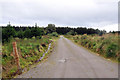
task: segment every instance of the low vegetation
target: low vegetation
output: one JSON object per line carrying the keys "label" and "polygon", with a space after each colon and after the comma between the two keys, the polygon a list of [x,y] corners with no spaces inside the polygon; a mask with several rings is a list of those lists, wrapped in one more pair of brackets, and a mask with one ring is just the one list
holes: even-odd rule
{"label": "low vegetation", "polygon": [[100,36],[96,34],[90,35],[85,34],[83,35],[74,35],[76,36],[68,35],[64,36],[70,39],[71,39],[78,44],[83,46],[95,52],[95,53],[99,53],[98,54],[110,59],[112,59],[120,62],[120,53],[119,48],[120,50],[120,45],[118,45],[118,40],[120,36],[118,38],[118,33],[107,33],[109,34],[105,34],[101,36]]}
{"label": "low vegetation", "polygon": [[[15,76],[17,72],[18,68],[17,70],[17,65],[16,63],[14,54],[13,49],[12,42],[17,42],[17,46],[19,57],[20,66],[23,72],[24,68],[29,69],[29,66],[33,64],[38,62],[39,60],[47,50],[48,48],[48,46],[51,42],[51,46],[49,51],[48,52],[48,53],[52,50],[53,46],[53,41],[57,38],[59,37],[57,33],[53,31],[49,30],[51,29],[44,31],[46,30],[43,28],[41,28],[36,25],[34,26],[36,27],[15,27],[10,25],[12,24],[8,24],[7,26],[2,28],[2,77],[5,78],[11,78]],[[45,56],[44,55],[43,60],[47,55],[46,53]]]}
{"label": "low vegetation", "polygon": [[64,35],[68,38],[71,39],[77,43],[99,54],[99,55],[103,55],[105,57],[113,59],[118,60],[120,61],[120,57],[119,53],[120,53],[118,50],[120,47],[118,44],[118,35],[116,32],[107,34],[105,30],[101,30],[89,28],[84,28],[80,27],[76,28],[62,27],[55,27],[55,25],[53,24],[48,24],[48,26],[46,27],[38,27],[36,23],[35,26],[29,27],[31,26],[11,26],[10,22],[7,26],[2,26],[2,77],[5,78],[11,78],[15,76],[16,74],[17,69],[14,54],[13,56],[13,51],[12,42],[16,41],[17,43],[17,47],[19,55],[20,60],[20,64],[21,68],[22,69],[26,68],[29,69],[29,66],[37,62],[38,59],[40,59],[45,51],[48,49],[48,45],[51,43],[52,43],[52,47],[50,48],[53,48],[53,40],[59,37],[59,35]]}
{"label": "low vegetation", "polygon": [[44,54],[45,52],[48,48],[49,43],[51,43],[52,42],[52,46],[53,46],[53,42],[51,41],[52,39],[53,41],[52,37],[45,35],[47,36],[42,36],[42,38],[40,39],[33,37],[30,39],[26,38],[22,39],[16,38],[12,39],[9,43],[3,45],[2,48],[2,54],[3,58],[2,56],[3,73],[2,74],[3,78],[11,78],[16,75],[17,67],[15,60],[15,58],[13,54],[12,42],[15,41],[17,41],[17,47],[19,55],[20,61],[21,70],[22,69],[27,68],[31,65],[37,62],[38,59],[43,56],[43,52]]}

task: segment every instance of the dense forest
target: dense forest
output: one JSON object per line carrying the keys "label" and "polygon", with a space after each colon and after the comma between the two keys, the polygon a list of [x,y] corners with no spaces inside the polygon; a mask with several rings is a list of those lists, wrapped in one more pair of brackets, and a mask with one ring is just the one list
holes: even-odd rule
{"label": "dense forest", "polygon": [[[2,40],[3,44],[5,42],[9,42],[11,38],[17,37],[20,38],[30,38],[34,37],[41,38],[42,35],[46,35],[51,34],[56,35],[60,34],[61,35],[66,35],[64,34],[68,35],[66,34],[71,35],[75,35],[79,34],[77,35],[86,34],[88,35],[93,34],[98,34],[100,36],[106,33],[106,31],[104,30],[95,29],[91,28],[81,27],[76,28],[64,27],[55,27],[55,25],[53,24],[48,24],[48,26],[46,27],[41,27],[37,26],[37,24],[34,25],[36,26],[12,26],[10,23],[6,26],[2,26]],[[111,32],[114,33],[116,32]]]}

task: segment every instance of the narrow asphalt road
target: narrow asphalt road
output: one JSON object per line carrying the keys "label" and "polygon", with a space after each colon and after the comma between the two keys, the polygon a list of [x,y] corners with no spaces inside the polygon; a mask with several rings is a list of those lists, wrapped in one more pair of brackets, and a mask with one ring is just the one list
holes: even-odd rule
{"label": "narrow asphalt road", "polygon": [[59,39],[54,51],[53,52],[45,62],[38,65],[34,68],[31,69],[27,72],[18,76],[17,78],[118,78],[118,64],[110,61],[106,60],[105,59],[90,52],[82,47],[80,47],[76,45],[71,41],[67,39],[62,36],[61,35],[60,39]]}

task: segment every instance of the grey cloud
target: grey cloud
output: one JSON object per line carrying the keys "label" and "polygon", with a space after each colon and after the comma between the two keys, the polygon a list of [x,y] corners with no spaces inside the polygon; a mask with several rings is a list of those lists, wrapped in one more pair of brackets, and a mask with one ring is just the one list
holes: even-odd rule
{"label": "grey cloud", "polygon": [[[101,26],[106,25],[117,24],[117,13],[118,15],[117,6],[117,0],[116,1],[110,0],[102,1],[104,0],[90,0],[94,2],[92,3],[90,3],[90,6],[87,2],[83,4],[82,5],[82,0],[81,1],[80,6],[79,3],[73,1],[77,1],[79,0],[68,0],[69,2],[72,1],[71,3],[67,3],[63,1],[65,0],[61,0],[63,2],[60,2],[60,0],[58,0],[58,2],[54,0],[52,1],[54,2],[44,2],[48,0],[33,1],[35,0],[23,1],[19,2],[15,1],[11,2],[6,0],[7,1],[3,2],[0,3],[2,8],[2,22],[0,22],[0,23],[5,24],[9,22],[7,21],[11,21],[12,23],[21,24],[29,24],[33,25],[36,21],[40,26],[44,26],[49,23],[53,23],[59,26],[59,25],[72,26]],[[72,3],[73,2],[73,5]],[[74,4],[75,3],[77,4]]]}

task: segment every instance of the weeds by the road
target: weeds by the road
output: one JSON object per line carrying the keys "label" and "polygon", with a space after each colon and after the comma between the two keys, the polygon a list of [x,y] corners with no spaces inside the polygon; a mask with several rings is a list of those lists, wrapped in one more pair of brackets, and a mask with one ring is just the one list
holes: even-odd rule
{"label": "weeds by the road", "polygon": [[115,60],[120,62],[120,53],[119,48],[120,50],[120,45],[118,45],[118,38],[119,38],[117,33],[115,34],[111,34],[113,33],[109,34],[106,34],[101,36],[95,35],[86,35],[88,34],[81,35],[77,35],[73,36],[69,35],[64,36],[70,39],[71,39],[78,44],[79,44],[97,53],[98,53],[98,54],[110,59]]}
{"label": "weeds by the road", "polygon": [[34,37],[30,39],[26,38],[22,39],[16,38],[10,41],[10,43],[4,43],[2,46],[2,66],[3,64],[2,68],[3,66],[2,71],[2,77],[5,78],[13,78],[11,77],[15,76],[15,74],[17,70],[15,59],[13,55],[13,51],[12,44],[13,41],[17,41],[17,47],[20,59],[20,65],[22,69],[27,68],[25,67],[29,67],[29,65],[36,63],[37,60],[41,58],[39,57],[42,57],[43,53],[47,50],[49,43],[52,42],[52,38],[54,37],[46,36],[42,36],[42,38],[40,39]]}

